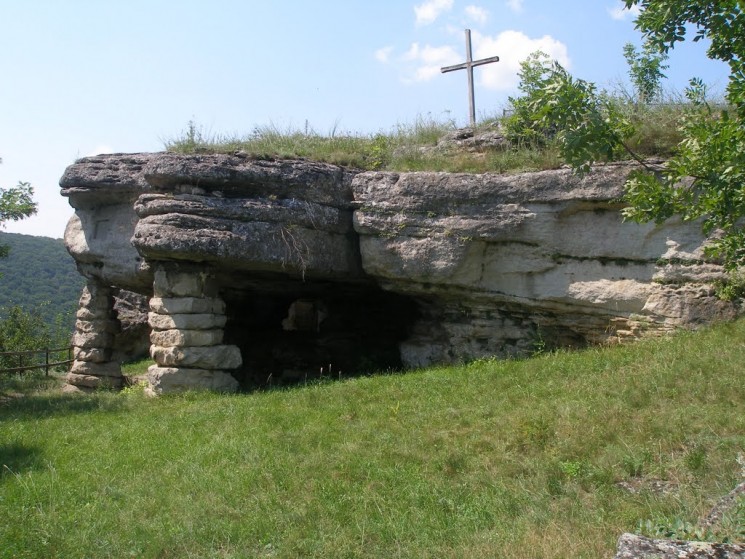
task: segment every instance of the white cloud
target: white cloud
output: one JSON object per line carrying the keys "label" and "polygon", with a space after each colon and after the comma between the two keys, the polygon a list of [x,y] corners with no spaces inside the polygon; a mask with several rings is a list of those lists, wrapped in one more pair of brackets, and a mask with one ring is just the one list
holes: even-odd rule
{"label": "white cloud", "polygon": [[427,25],[433,23],[443,12],[448,11],[452,8],[454,0],[428,0],[414,7],[417,25]]}
{"label": "white cloud", "polygon": [[523,1],[525,0],[507,0],[506,3],[507,7],[511,10],[516,13],[518,13],[522,12],[523,8]]}
{"label": "white cloud", "polygon": [[640,13],[640,8],[636,5],[631,7],[631,9],[627,10],[623,2],[618,2],[616,6],[607,8],[609,15],[615,20],[624,20],[631,17],[636,18]]}
{"label": "white cloud", "polygon": [[409,49],[402,57],[405,60],[414,60],[418,59],[420,51],[419,43],[414,42]]}
{"label": "white cloud", "polygon": [[473,5],[468,5],[465,9],[466,14],[469,18],[477,23],[481,24],[485,24],[489,17],[489,12],[484,8]]}
{"label": "white cloud", "polygon": [[394,49],[392,46],[386,46],[375,51],[374,55],[375,59],[382,63],[387,63],[389,60],[392,53]]}
{"label": "white cloud", "polygon": [[513,90],[519,83],[518,73],[520,69],[520,63],[527,58],[533,52],[540,50],[559,62],[567,69],[571,63],[566,45],[548,35],[538,38],[531,38],[519,31],[507,30],[494,37],[481,35],[477,32],[473,32],[474,50],[474,58],[479,59],[494,56],[500,56],[499,62],[482,66],[476,69],[479,84],[488,89],[499,91],[506,91]]}
{"label": "white cloud", "polygon": [[[496,91],[513,91],[519,83],[520,63],[529,57],[531,53],[540,50],[569,70],[571,62],[566,45],[549,35],[533,38],[520,31],[508,30],[493,36],[485,35],[476,31],[472,32],[474,59],[479,59],[500,56],[499,62],[478,67],[475,72],[479,86]],[[430,80],[441,74],[441,67],[462,63],[465,59],[465,55],[460,48],[449,45],[435,46],[413,42],[408,50],[394,59],[406,66],[404,82],[421,82]]]}
{"label": "white cloud", "polygon": [[462,56],[457,53],[453,47],[449,46],[434,47],[429,45],[422,47],[417,43],[413,43],[410,48],[403,56],[403,60],[416,62],[417,66],[413,73],[413,77],[406,81],[427,81],[439,74],[442,66],[457,64]]}

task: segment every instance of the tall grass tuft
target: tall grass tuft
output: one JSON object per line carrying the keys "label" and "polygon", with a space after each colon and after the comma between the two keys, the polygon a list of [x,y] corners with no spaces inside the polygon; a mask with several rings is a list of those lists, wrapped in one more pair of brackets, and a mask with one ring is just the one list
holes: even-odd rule
{"label": "tall grass tuft", "polygon": [[631,103],[624,105],[624,111],[637,132],[628,141],[628,146],[638,154],[647,157],[657,157],[666,158],[672,156],[683,137],[679,125],[685,106],[680,103],[664,103],[653,105],[638,105]]}

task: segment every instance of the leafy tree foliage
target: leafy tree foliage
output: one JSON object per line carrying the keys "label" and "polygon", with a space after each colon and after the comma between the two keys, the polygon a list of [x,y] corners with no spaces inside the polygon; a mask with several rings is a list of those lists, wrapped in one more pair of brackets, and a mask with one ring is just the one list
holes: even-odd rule
{"label": "leafy tree foliage", "polygon": [[[4,223],[9,220],[16,221],[32,215],[36,213],[37,206],[33,199],[33,189],[29,183],[19,182],[18,186],[5,189],[0,188],[0,224]],[[0,157],[0,164],[2,160]]]}
{"label": "leafy tree foliage", "polygon": [[745,9],[741,0],[625,0],[626,8],[637,6],[642,10],[636,21],[636,26],[644,35],[647,42],[666,54],[676,43],[684,40],[690,25],[695,27],[694,42],[709,38],[711,44],[707,53],[710,58],[723,61],[729,65],[731,70],[728,88],[729,100],[740,110],[744,108],[745,97],[742,92],[745,85],[744,61],[745,51]]}
{"label": "leafy tree foliage", "polygon": [[[34,300],[34,311],[27,311],[23,307],[14,304],[0,310],[0,352],[32,350],[51,347],[55,342],[66,344],[62,317],[56,320],[56,328],[49,322],[45,322],[41,309],[48,305],[47,301],[41,304],[37,298],[44,292],[33,290],[29,284],[37,281],[39,277],[33,267],[18,266],[14,271],[20,272],[22,281],[13,274],[5,279],[4,289],[0,290],[0,299],[7,304],[17,288],[23,289],[24,283],[29,290],[27,296],[21,297],[27,302],[29,297]],[[9,221],[16,221],[36,214],[37,206],[33,199],[33,189],[29,183],[19,182],[18,186],[5,189],[0,188],[0,226]],[[0,244],[0,262],[7,263],[11,248],[10,244]],[[0,367],[10,367],[17,366],[18,362],[6,356],[0,356]],[[35,251],[29,251],[29,256],[36,261],[44,256]]]}
{"label": "leafy tree foliage", "polygon": [[[4,310],[4,317],[0,322],[0,352],[16,352],[62,348],[69,344],[69,334],[66,338],[60,336],[61,332],[51,327],[45,323],[41,314],[38,310],[29,312],[16,305]],[[21,364],[28,365],[39,360],[39,356],[26,356],[21,363],[17,356],[0,355],[0,368],[10,368],[19,366]]]}
{"label": "leafy tree foliage", "polygon": [[[19,182],[18,186],[5,189],[0,188],[0,226],[9,220],[16,221],[30,216],[36,213],[37,209],[37,205],[33,200],[33,189],[28,182]],[[7,256],[9,248],[0,244],[0,257]]]}
{"label": "leafy tree foliage", "polygon": [[0,189],[0,222],[5,222],[9,220],[16,221],[30,216],[36,213],[36,204],[33,200],[33,189],[29,183],[19,182],[18,186],[5,189]]}
{"label": "leafy tree foliage", "polygon": [[504,123],[508,137],[514,140],[524,139],[534,145],[540,145],[550,140],[556,144],[562,157],[577,171],[587,172],[594,162],[615,160],[622,153],[630,153],[640,160],[624,142],[635,132],[632,124],[619,109],[618,104],[607,95],[598,91],[593,83],[573,78],[558,62],[550,60],[545,54],[537,52],[521,63],[520,82],[519,88],[524,94],[521,98],[510,99],[515,113]]}
{"label": "leafy tree foliage", "polygon": [[507,137],[514,143],[529,147],[544,147],[548,141],[552,139],[555,134],[555,129],[552,124],[545,126],[534,116],[535,112],[534,103],[536,98],[547,84],[553,67],[558,66],[547,54],[541,51],[535,51],[525,60],[520,62],[519,81],[518,90],[522,93],[521,97],[508,97],[512,113],[503,123]]}
{"label": "leafy tree foliage", "polygon": [[[69,325],[62,324],[62,319],[52,326],[43,319],[43,305],[30,311],[16,305],[8,308],[2,309],[3,317],[0,321],[0,369],[14,369],[18,367],[44,366],[50,363],[59,362],[68,358],[67,348],[70,343],[70,334]],[[40,388],[47,384],[44,369],[32,369],[16,374],[4,373],[0,374],[0,397],[6,391],[17,392]],[[41,351],[46,349],[61,350],[48,353]]]}
{"label": "leafy tree foliage", "polygon": [[648,43],[644,44],[640,53],[632,43],[626,43],[622,49],[629,68],[629,74],[635,90],[635,101],[642,104],[649,103],[661,96],[662,89],[661,82],[666,77],[663,71],[669,67],[663,63],[667,58],[667,54],[661,53]]}
{"label": "leafy tree foliage", "polygon": [[641,11],[636,23],[650,45],[666,53],[685,37],[691,25],[695,28],[693,40],[709,39],[711,43],[707,53],[709,57],[727,63],[730,68],[726,99],[730,108],[717,112],[706,104],[703,85],[700,80],[692,79],[688,96],[694,107],[682,123],[684,138],[679,149],[662,174],[636,173],[628,184],[627,198],[631,205],[626,214],[632,219],[661,221],[677,214],[688,220],[702,218],[706,234],[720,228],[723,234],[711,251],[720,256],[731,269],[745,264],[745,232],[742,225],[745,209],[745,17],[743,1],[734,0],[626,0],[626,7],[639,6]]}
{"label": "leafy tree foliage", "polygon": [[548,64],[529,59],[526,63],[534,65],[520,76],[534,83],[520,88],[527,95],[520,100],[522,127],[538,131],[554,130],[563,158],[577,171],[588,171],[592,162],[612,159],[624,151],[642,163],[642,169],[631,174],[625,196],[630,205],[625,212],[626,217],[638,221],[663,221],[677,214],[685,220],[702,219],[704,233],[721,232],[710,250],[711,254],[721,257],[730,270],[745,265],[745,49],[745,4],[739,0],[626,0],[626,7],[639,6],[641,11],[636,23],[647,41],[641,54],[626,48],[631,74],[641,99],[649,100],[662,74],[664,57],[676,43],[683,40],[689,28],[695,28],[694,41],[709,39],[708,57],[726,62],[731,70],[726,96],[727,108],[717,110],[707,104],[704,86],[700,80],[692,79],[687,94],[690,104],[680,124],[683,137],[678,149],[662,171],[652,168],[630,149],[627,140],[633,133],[633,126],[593,84],[574,79],[556,63]]}

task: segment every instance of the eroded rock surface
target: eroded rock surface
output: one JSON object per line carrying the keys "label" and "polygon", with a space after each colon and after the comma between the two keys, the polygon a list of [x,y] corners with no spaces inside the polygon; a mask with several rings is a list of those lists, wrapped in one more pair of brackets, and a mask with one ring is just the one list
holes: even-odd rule
{"label": "eroded rock surface", "polygon": [[[716,543],[712,542],[657,539],[626,533],[619,538],[617,545],[617,552],[613,559],[740,559],[745,558],[745,545],[741,542]],[[729,493],[718,501],[706,517],[698,524],[698,528],[709,531],[718,529],[726,513],[733,512],[745,493],[745,482],[742,482]]]}
{"label": "eroded rock surface", "polygon": [[[661,226],[623,223],[619,200],[629,165],[608,165],[580,178],[564,170],[515,175],[424,173],[360,173],[317,162],[256,160],[244,155],[181,155],[165,153],[97,156],[80,160],[65,171],[61,190],[76,210],[65,235],[66,245],[92,286],[133,291],[149,299],[151,356],[158,362],[150,376],[155,392],[194,386],[224,389],[323,375],[341,375],[378,368],[407,367],[529,353],[537,347],[580,346],[656,334],[736,316],[740,306],[716,299],[713,284],[724,277],[721,267],[705,258],[699,225],[672,221]],[[93,332],[95,322],[85,318],[78,331],[81,380],[112,352],[111,332]],[[173,279],[158,293],[158,274]]]}
{"label": "eroded rock surface", "polygon": [[[517,175],[425,173],[363,173],[354,178],[355,220],[364,270],[387,289],[434,302],[416,326],[414,336],[403,345],[404,359],[409,365],[427,365],[433,362],[465,360],[488,355],[510,355],[528,351],[536,341],[554,346],[607,342],[735,316],[737,308],[716,298],[711,283],[724,277],[722,267],[704,260],[704,241],[696,224],[671,221],[663,226],[623,222],[619,200],[630,167],[610,164],[580,178],[565,170]],[[430,339],[437,337],[448,341],[437,347]]]}
{"label": "eroded rock surface", "polygon": [[742,559],[745,555],[745,545],[688,541],[664,540],[653,539],[631,534],[623,534],[619,540],[615,559]]}

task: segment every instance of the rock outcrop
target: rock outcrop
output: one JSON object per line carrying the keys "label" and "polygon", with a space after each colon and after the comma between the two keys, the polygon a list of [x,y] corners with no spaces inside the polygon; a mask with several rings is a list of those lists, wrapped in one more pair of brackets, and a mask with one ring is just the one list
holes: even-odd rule
{"label": "rock outcrop", "polygon": [[[656,539],[638,535],[626,533],[621,535],[617,544],[617,552],[614,559],[742,559],[745,555],[745,544],[739,543],[721,543],[698,541]],[[719,500],[706,517],[698,524],[698,528],[708,531],[719,529],[725,513],[734,511],[745,494],[745,482],[742,482],[723,498]]]}
{"label": "rock outcrop", "polygon": [[581,346],[639,337],[734,317],[740,306],[718,300],[712,284],[725,276],[721,267],[705,258],[699,225],[672,221],[661,226],[624,223],[618,202],[629,165],[607,165],[581,178],[563,170],[515,175],[424,173],[359,173],[330,165],[306,161],[253,159],[245,155],[181,155],[164,153],[97,156],[83,159],[66,169],[60,185],[76,211],[65,233],[66,245],[88,282],[75,341],[77,360],[68,382],[79,386],[122,383],[116,365],[105,365],[116,345],[116,317],[109,306],[111,290],[129,290],[149,298],[150,353],[155,362],[148,379],[155,393],[197,387],[226,390],[324,375],[339,376],[376,368],[417,367],[437,363],[526,354],[538,347]]}
{"label": "rock outcrop", "polygon": [[488,150],[505,150],[510,148],[510,141],[506,138],[500,127],[496,126],[489,129],[481,130],[477,130],[469,127],[453,130],[443,135],[434,146],[423,146],[418,148],[419,152],[425,154],[439,153],[443,154],[452,153],[483,153]]}
{"label": "rock outcrop", "polygon": [[[668,331],[676,327],[699,324],[734,315],[735,307],[716,298],[711,283],[724,278],[722,268],[704,259],[704,242],[696,225],[672,221],[663,226],[630,224],[621,219],[619,200],[629,167],[615,164],[601,168],[582,178],[564,170],[508,176],[435,173],[363,173],[354,179],[355,229],[360,235],[360,248],[364,270],[386,289],[433,302],[402,349],[404,362],[411,366],[493,355],[524,354],[537,342],[554,346],[579,346]],[[432,344],[433,339],[447,340],[441,344]]]}
{"label": "rock outcrop", "polygon": [[690,541],[662,540],[648,538],[632,534],[623,534],[618,541],[617,553],[614,559],[742,559],[745,555],[745,545]]}

